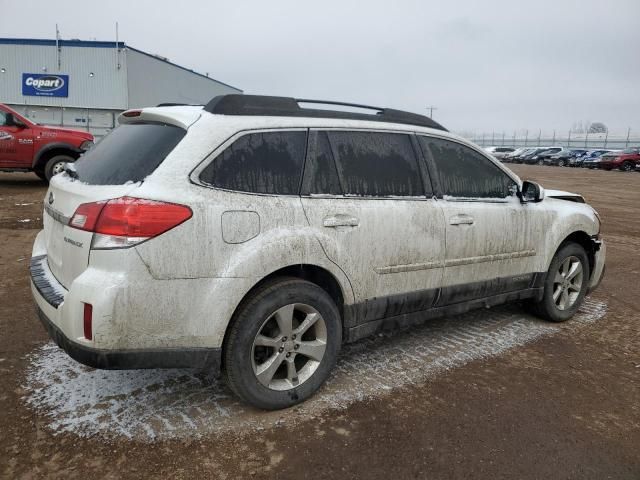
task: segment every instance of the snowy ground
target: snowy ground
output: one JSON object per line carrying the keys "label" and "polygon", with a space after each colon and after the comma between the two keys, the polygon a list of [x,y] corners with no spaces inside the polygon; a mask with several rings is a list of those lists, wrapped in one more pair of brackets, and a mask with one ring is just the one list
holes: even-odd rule
{"label": "snowy ground", "polygon": [[38,348],[30,355],[30,364],[24,386],[27,393],[24,399],[29,406],[46,415],[48,427],[55,432],[71,432],[82,437],[98,435],[111,438],[125,437],[151,441],[158,439],[196,437],[222,431],[261,430],[318,416],[328,410],[343,408],[356,400],[383,395],[400,387],[414,384],[474,360],[497,355],[512,348],[567,329],[578,329],[603,317],[606,312],[606,304],[588,300],[577,316],[566,324],[546,323],[527,315],[518,306],[508,306],[432,321],[423,326],[372,338],[344,347],[336,371],[321,391],[306,403],[286,411],[268,412],[257,411],[239,403],[222,382],[210,380],[203,374],[187,370],[104,371],[91,369],[78,364],[51,343]]}

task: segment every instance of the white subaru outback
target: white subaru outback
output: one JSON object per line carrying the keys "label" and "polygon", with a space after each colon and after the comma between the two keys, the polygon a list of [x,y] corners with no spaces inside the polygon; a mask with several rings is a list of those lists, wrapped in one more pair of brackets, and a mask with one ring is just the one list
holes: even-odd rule
{"label": "white subaru outback", "polygon": [[605,257],[598,215],[579,195],[543,189],[533,182],[524,182],[480,148],[452,134],[427,117],[391,109],[374,109],[372,114],[310,108],[317,102],[278,97],[227,95],[214,98],[207,106],[163,106],[123,112],[120,126],[52,181],[45,199],[44,229],[36,237],[30,266],[32,287],[40,318],[54,341],[76,360],[92,367],[108,369],[195,367],[224,372],[231,389],[246,402],[266,410],[288,407],[309,397],[322,385],[334,366],[342,343],[355,341],[383,329],[410,325],[434,317],[521,300],[542,317],[555,322],[568,320],[603,276]]}

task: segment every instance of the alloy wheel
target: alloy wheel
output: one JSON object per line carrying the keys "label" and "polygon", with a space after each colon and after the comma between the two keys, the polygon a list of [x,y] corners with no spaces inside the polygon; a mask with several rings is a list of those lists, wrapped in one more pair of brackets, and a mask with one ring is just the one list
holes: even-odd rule
{"label": "alloy wheel", "polygon": [[299,386],[313,376],[323,359],[327,344],[327,327],[321,314],[316,309],[306,304],[296,303],[284,306],[280,308],[265,320],[255,337],[251,351],[251,356],[253,371],[258,381],[264,386],[272,390],[284,391]]}
{"label": "alloy wheel", "polygon": [[579,258],[575,256],[570,256],[562,262],[555,276],[553,284],[553,299],[556,306],[559,310],[566,310],[571,308],[576,302],[581,292],[584,274],[582,264]]}

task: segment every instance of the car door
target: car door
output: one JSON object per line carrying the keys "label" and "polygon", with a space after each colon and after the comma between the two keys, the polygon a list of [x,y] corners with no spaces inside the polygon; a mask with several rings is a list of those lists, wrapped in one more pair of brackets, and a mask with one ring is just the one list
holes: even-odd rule
{"label": "car door", "polygon": [[357,311],[353,318],[345,318],[348,327],[382,318],[423,310],[432,306],[442,279],[444,254],[444,219],[438,203],[433,197],[430,180],[419,159],[419,147],[411,134],[377,131],[311,130],[301,200],[310,225],[328,258],[343,270],[351,283],[357,303]]}
{"label": "car door", "polygon": [[437,179],[442,196],[441,203],[445,217],[446,239],[445,266],[442,290],[438,305],[451,304],[528,288],[533,280],[535,271],[535,257],[541,253],[536,248],[542,244],[542,216],[530,213],[516,196],[517,182],[495,163],[480,152],[452,140],[420,136],[419,140]]}
{"label": "car door", "polygon": [[26,168],[31,167],[33,156],[33,135],[31,130],[25,126],[16,126],[11,120],[11,114],[0,109],[0,167],[17,168]]}

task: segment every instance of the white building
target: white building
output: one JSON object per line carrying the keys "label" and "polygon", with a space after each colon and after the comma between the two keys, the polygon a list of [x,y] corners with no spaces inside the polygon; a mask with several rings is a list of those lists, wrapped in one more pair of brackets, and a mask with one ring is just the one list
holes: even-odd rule
{"label": "white building", "polygon": [[129,46],[122,42],[0,38],[0,103],[4,103],[34,121],[43,124],[84,129],[100,137],[115,127],[117,115],[124,110],[166,103],[204,104],[216,95],[243,92],[239,89],[175,64],[165,58],[147,53]]}

